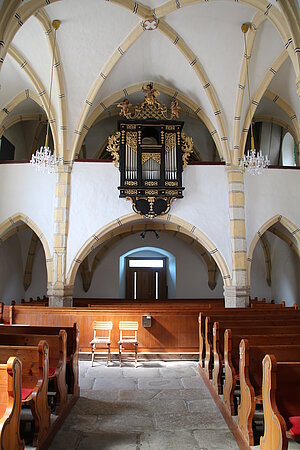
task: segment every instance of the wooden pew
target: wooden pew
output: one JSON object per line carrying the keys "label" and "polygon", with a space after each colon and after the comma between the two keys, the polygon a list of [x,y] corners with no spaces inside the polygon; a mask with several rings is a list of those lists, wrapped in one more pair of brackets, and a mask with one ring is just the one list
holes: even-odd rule
{"label": "wooden pew", "polygon": [[50,424],[50,409],[48,405],[48,399],[47,395],[48,389],[48,382],[49,362],[48,358],[49,350],[48,345],[46,341],[40,341],[38,347],[34,346],[0,346],[0,363],[4,363],[12,355],[18,357],[22,364],[22,405],[26,405],[30,406],[34,422],[34,427],[33,446],[40,447],[47,436]]}
{"label": "wooden pew", "polygon": [[257,404],[262,404],[262,362],[265,355],[270,353],[274,354],[277,360],[285,362],[300,362],[300,345],[293,345],[289,346],[285,345],[254,346],[250,346],[248,340],[243,339],[240,344],[240,385],[241,395],[240,404],[238,408],[238,425],[245,439],[249,445],[254,445],[254,438],[252,424],[255,411]]}
{"label": "wooden pew", "polygon": [[52,383],[57,394],[57,403],[56,414],[60,413],[66,405],[67,401],[66,369],[66,353],[67,335],[65,330],[60,330],[58,335],[41,335],[19,334],[10,333],[4,334],[0,334],[0,345],[27,346],[38,346],[39,342],[44,339],[49,344],[49,382]]}
{"label": "wooden pew", "polygon": [[[263,311],[247,308],[230,308],[219,311],[216,310],[212,311],[200,311],[198,320],[199,324],[199,359],[200,365],[204,366],[206,351],[206,333],[208,333],[208,338],[212,345],[212,328],[215,321],[220,322],[226,320],[235,322],[238,320],[261,320],[265,318],[269,321],[270,317],[275,316],[275,318],[279,317],[291,317],[300,318],[300,312],[296,311],[292,308],[284,308],[279,311],[266,307]],[[231,322],[228,323],[228,329],[231,325]],[[206,319],[208,317],[208,323],[206,326]]]}
{"label": "wooden pew", "polygon": [[7,362],[7,364],[0,364],[0,435],[1,449],[6,449],[15,450],[24,449],[24,442],[20,437],[20,424],[21,402],[22,365],[19,359],[15,357],[10,357]]}
{"label": "wooden pew", "polygon": [[221,339],[223,339],[223,333],[227,327],[228,328],[242,324],[246,327],[248,326],[252,327],[255,321],[255,326],[264,326],[267,320],[268,325],[282,325],[282,320],[289,322],[292,325],[300,325],[300,315],[298,311],[292,311],[288,313],[284,312],[280,313],[277,312],[273,313],[267,312],[264,316],[261,312],[253,313],[249,309],[248,312],[232,315],[214,315],[205,317],[205,358],[204,367],[207,374],[211,379],[211,373],[213,358],[213,322],[219,322],[219,326],[223,328],[221,335]]}
{"label": "wooden pew", "polygon": [[[213,365],[212,380],[213,378],[213,385],[220,395],[221,392],[221,382],[222,364],[224,360],[224,338],[225,330],[230,326],[236,326],[236,320],[230,319],[231,320],[225,319],[220,323],[218,322],[214,322],[213,329],[213,341],[212,345]],[[286,326],[287,325],[295,326],[299,325],[299,333],[300,331],[300,319],[295,316],[291,316],[287,317],[286,315],[277,314],[274,316],[272,315],[268,317],[268,322],[267,320],[268,327],[273,326],[282,325],[282,321],[284,318]],[[243,318],[238,320],[238,323],[243,325],[246,328],[248,324],[252,329],[254,321],[249,322]],[[255,318],[255,326],[260,326],[264,324],[264,320],[259,319]],[[211,356],[210,347],[210,343],[208,343],[208,354],[207,359]],[[206,336],[209,336],[208,331]]]}
{"label": "wooden pew", "polygon": [[68,388],[68,392],[79,397],[80,388],[79,387],[79,370],[78,365],[79,343],[79,330],[78,326],[75,322],[72,327],[64,326],[59,327],[57,326],[44,326],[10,325],[0,326],[0,335],[9,333],[16,334],[45,335],[58,335],[61,329],[65,329],[67,336],[67,353],[66,358],[67,362],[66,371],[66,377]]}
{"label": "wooden pew", "polygon": [[[234,399],[234,393],[236,385],[237,377],[239,378],[239,346],[242,339],[247,339],[250,345],[257,346],[261,344],[266,345],[300,345],[300,329],[299,334],[253,334],[253,335],[241,333],[236,335],[235,330],[226,329],[224,335],[224,359],[225,377],[223,389],[223,401],[228,411],[233,415],[235,415]],[[265,332],[269,332],[265,328]],[[276,329],[272,331],[276,333]],[[244,330],[247,332],[250,330]]]}
{"label": "wooden pew", "polygon": [[264,357],[263,364],[263,385],[262,389],[264,416],[264,434],[261,438],[260,443],[261,450],[277,449],[280,450],[287,450],[288,446],[288,438],[298,441],[300,441],[300,362],[277,362],[275,356],[269,354]]}

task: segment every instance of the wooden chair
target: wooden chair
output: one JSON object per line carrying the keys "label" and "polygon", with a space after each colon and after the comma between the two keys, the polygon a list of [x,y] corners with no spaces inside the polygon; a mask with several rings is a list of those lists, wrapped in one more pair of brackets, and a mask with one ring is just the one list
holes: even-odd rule
{"label": "wooden chair", "polygon": [[[113,325],[112,321],[93,321],[93,325],[94,337],[92,341],[90,341],[92,357],[92,368],[93,366],[94,359],[95,357],[95,353],[97,345],[102,346],[107,346],[108,352],[107,360],[107,364],[112,361],[111,360],[111,353],[110,349],[111,341],[111,331],[113,327]],[[108,332],[105,336],[104,334],[103,336],[104,332]],[[98,334],[100,331],[101,335]]]}
{"label": "wooden chair", "polygon": [[[138,343],[137,336],[138,326],[138,322],[134,321],[120,321],[119,324],[120,335],[120,339],[118,343],[119,347],[119,363],[121,367],[122,352],[123,348],[122,346],[128,344],[132,345],[133,344],[135,348],[135,366],[137,366],[138,350]],[[124,332],[130,334],[123,334]]]}

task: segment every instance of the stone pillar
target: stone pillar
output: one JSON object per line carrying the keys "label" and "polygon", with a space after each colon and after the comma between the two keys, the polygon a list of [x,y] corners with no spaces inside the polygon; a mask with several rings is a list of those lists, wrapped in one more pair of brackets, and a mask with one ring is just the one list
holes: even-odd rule
{"label": "stone pillar", "polygon": [[56,187],[55,198],[54,221],[54,242],[53,265],[53,277],[51,281],[48,285],[49,306],[58,307],[66,306],[67,307],[73,305],[72,291],[73,287],[67,286],[65,285],[66,279],[66,261],[67,243],[69,223],[70,191],[70,183],[72,166],[61,164],[56,169]]}
{"label": "stone pillar", "polygon": [[238,167],[228,167],[227,171],[229,191],[229,203],[230,225],[232,256],[232,286],[224,287],[225,305],[227,307],[246,307],[249,303],[249,294],[250,290],[248,285],[247,272],[247,250],[246,239],[245,216],[244,174],[242,170]]}

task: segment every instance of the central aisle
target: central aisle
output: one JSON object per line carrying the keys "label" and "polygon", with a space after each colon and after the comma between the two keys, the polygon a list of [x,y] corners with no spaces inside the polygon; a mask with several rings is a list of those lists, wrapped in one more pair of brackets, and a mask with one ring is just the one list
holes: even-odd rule
{"label": "central aisle", "polygon": [[137,369],[129,362],[121,368],[116,364],[108,369],[103,362],[96,362],[92,369],[90,361],[80,361],[80,378],[81,396],[52,443],[50,450],[70,449],[91,450],[95,449],[146,450],[187,450],[191,449],[214,450],[226,450],[239,449],[236,442],[200,376],[195,362],[166,362],[156,361],[139,363]]}

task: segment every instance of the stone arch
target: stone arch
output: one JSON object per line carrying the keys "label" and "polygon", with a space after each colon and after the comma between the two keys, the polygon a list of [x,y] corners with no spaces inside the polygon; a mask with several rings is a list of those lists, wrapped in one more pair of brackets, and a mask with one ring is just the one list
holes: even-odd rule
{"label": "stone arch", "polygon": [[53,275],[53,258],[50,251],[49,245],[46,238],[40,229],[31,218],[20,212],[9,217],[3,222],[0,225],[0,242],[2,241],[2,237],[12,228],[19,222],[22,222],[32,229],[41,241],[44,250],[46,263],[47,276],[47,280],[48,286],[52,281]]}
{"label": "stone arch", "polygon": [[273,225],[280,222],[280,223],[296,240],[299,249],[300,247],[300,227],[298,227],[285,217],[281,215],[275,215],[270,219],[262,225],[255,235],[253,239],[249,248],[247,262],[247,271],[248,283],[250,287],[251,264],[252,264],[253,253],[257,243],[262,235]]}
{"label": "stone arch", "polygon": [[[183,103],[195,113],[208,129],[217,148],[220,159],[222,160],[222,152],[221,141],[218,132],[209,118],[195,102],[178,90],[164,85],[160,83],[155,83],[155,87],[162,93],[174,97]],[[79,149],[90,128],[99,116],[118,100],[123,97],[141,91],[143,84],[144,86],[146,81],[141,83],[138,83],[127,88],[116,92],[99,104],[95,109],[88,117],[85,122],[82,133],[78,142],[77,150]]]}
{"label": "stone arch", "polygon": [[141,230],[146,229],[148,225],[151,229],[154,223],[158,223],[163,224],[163,229],[172,229],[187,236],[191,237],[200,243],[204,247],[214,260],[220,270],[223,280],[225,286],[231,286],[231,275],[227,264],[222,254],[215,245],[200,229],[184,220],[174,215],[169,214],[164,216],[159,217],[150,222],[146,222],[145,219],[135,214],[129,214],[114,220],[100,229],[88,239],[78,252],[71,263],[67,276],[66,282],[68,286],[73,286],[79,266],[89,253],[107,240],[123,232],[126,226],[130,229],[131,225],[141,224]]}
{"label": "stone arch", "polygon": [[[25,89],[27,90],[21,92],[0,111],[0,138],[7,127],[3,124],[3,123],[8,116],[13,110],[16,107],[21,103],[27,99],[30,98],[42,108],[43,108],[43,105],[40,98],[36,93],[29,89]],[[20,115],[17,116],[20,117]]]}

